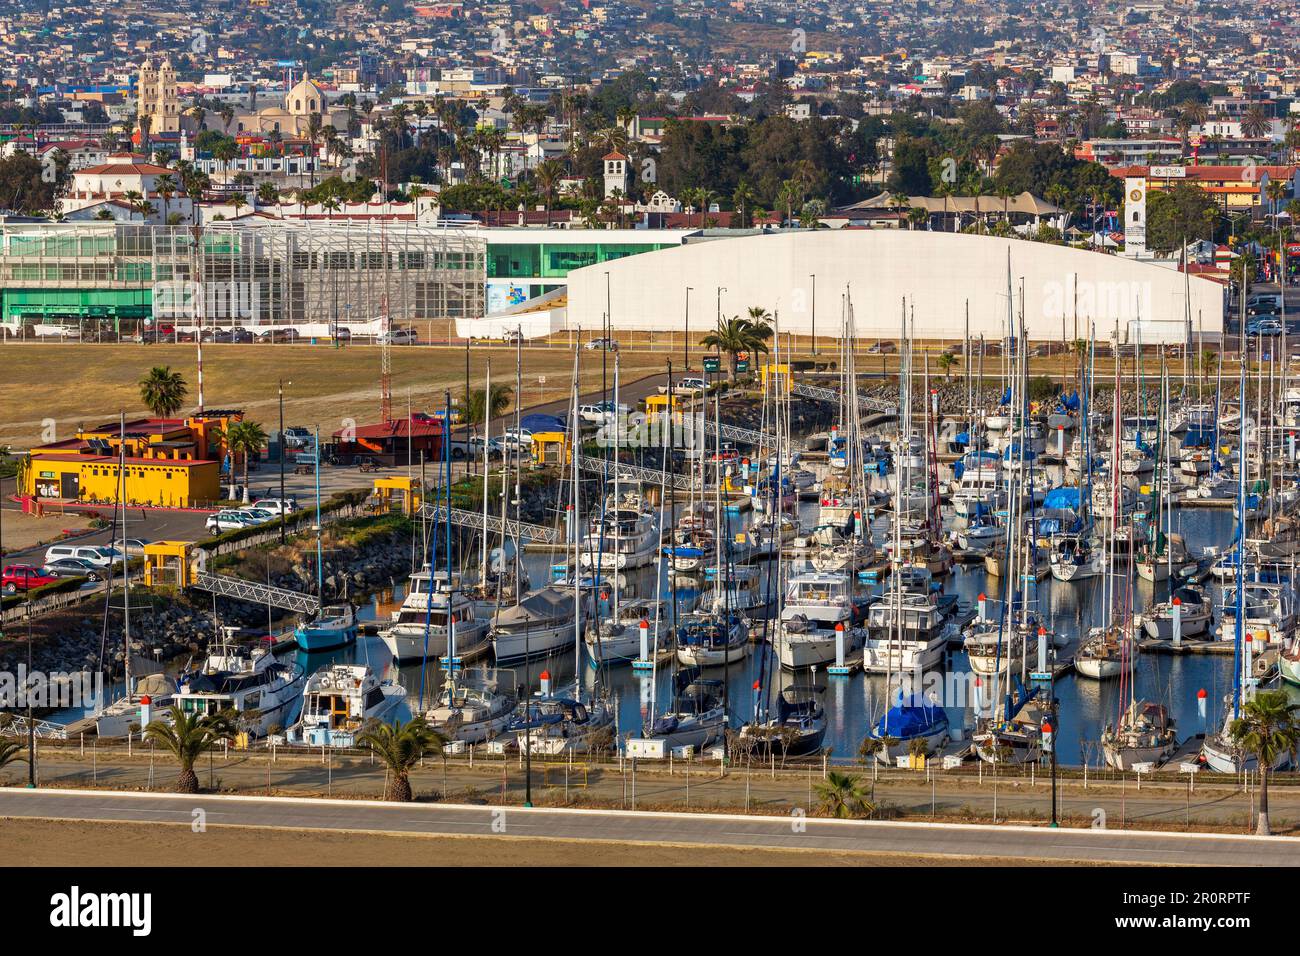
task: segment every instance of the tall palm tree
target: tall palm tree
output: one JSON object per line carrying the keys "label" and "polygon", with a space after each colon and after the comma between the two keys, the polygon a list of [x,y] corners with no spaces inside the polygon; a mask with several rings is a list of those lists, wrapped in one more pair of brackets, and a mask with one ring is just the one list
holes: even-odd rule
{"label": "tall palm tree", "polygon": [[407,803],[414,798],[408,775],[424,756],[435,756],[441,753],[446,738],[428,725],[424,717],[418,716],[404,723],[380,724],[368,729],[359,736],[359,742],[370,747],[387,769],[388,775],[385,791],[385,800]]}
{"label": "tall palm tree", "polygon": [[513,396],[513,387],[495,382],[491,387],[490,402],[487,398],[484,389],[472,389],[462,399],[462,418],[469,423],[480,423],[486,418],[495,418],[501,415],[510,407]]}
{"label": "tall palm tree", "polygon": [[1256,834],[1270,835],[1268,796],[1268,778],[1271,768],[1281,755],[1288,754],[1294,760],[1300,740],[1300,705],[1291,703],[1287,693],[1281,690],[1273,690],[1259,693],[1241,708],[1241,715],[1230,724],[1229,733],[1236,745],[1256,757],[1260,778]]}
{"label": "tall palm tree", "polygon": [[737,373],[738,357],[740,353],[765,353],[769,351],[768,340],[773,336],[773,329],[765,322],[759,322],[734,316],[730,319],[719,318],[716,329],[701,340],[700,344],[728,354],[730,361],[730,379],[733,384]]}
{"label": "tall palm tree", "polygon": [[171,720],[155,719],[144,728],[145,738],[167,750],[179,761],[180,769],[177,785],[177,792],[185,794],[199,793],[198,779],[193,767],[201,756],[234,737],[235,724],[227,712],[211,715],[189,714],[174,706],[170,712]]}
{"label": "tall palm tree", "polygon": [[258,186],[256,196],[256,200],[259,205],[266,206],[277,204],[279,200],[279,190],[273,182],[265,181]]}
{"label": "tall palm tree", "polygon": [[835,818],[847,819],[871,814],[876,809],[869,800],[859,777],[831,770],[823,781],[816,786],[816,791],[820,800],[820,810]]}
{"label": "tall palm tree", "polygon": [[252,455],[260,451],[267,441],[268,435],[259,423],[246,420],[231,422],[227,428],[216,430],[215,435],[226,447],[232,457],[232,466],[236,460],[242,461],[242,474],[245,500],[248,496],[248,483],[249,461]]}
{"label": "tall palm tree", "polygon": [[169,208],[169,203],[171,198],[176,192],[178,184],[174,176],[170,174],[164,174],[157,177],[155,181],[155,189],[163,201],[163,220],[166,221]]}
{"label": "tall palm tree", "polygon": [[166,418],[175,414],[183,405],[188,392],[186,382],[180,373],[171,371],[170,366],[154,366],[139,382],[141,399],[144,405],[159,417]]}
{"label": "tall palm tree", "polygon": [[556,160],[549,159],[539,163],[534,172],[537,184],[545,199],[546,215],[546,224],[548,228],[551,223],[551,213],[555,192],[563,175],[563,165]]}

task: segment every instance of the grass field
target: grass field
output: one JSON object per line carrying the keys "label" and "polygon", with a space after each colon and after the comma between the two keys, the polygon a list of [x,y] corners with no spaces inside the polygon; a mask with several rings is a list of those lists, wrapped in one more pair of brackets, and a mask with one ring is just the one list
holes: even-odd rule
{"label": "grass field", "polygon": [[[196,346],[51,343],[7,343],[0,347],[0,444],[22,449],[51,439],[43,423],[53,419],[58,439],[70,436],[78,425],[95,425],[114,419],[123,409],[129,417],[145,414],[136,384],[151,365],[169,365],[189,382],[191,403],[197,400]],[[285,425],[319,426],[323,434],[334,432],[345,418],[364,425],[380,420],[380,349],[369,345],[208,345],[204,346],[204,396],[206,408],[240,408],[271,431],[276,425],[276,382],[285,379]],[[450,389],[455,402],[464,391],[467,351],[461,347],[395,347],[391,350],[394,415],[403,415],[409,402],[414,410],[433,411],[442,406],[444,390]],[[522,404],[527,407],[568,397],[573,355],[564,342],[523,349]],[[682,335],[638,333],[624,336],[621,366],[624,383],[664,369],[669,359],[680,372]],[[515,348],[477,343],[468,350],[471,385],[481,387],[487,362],[491,362],[493,381],[515,385]],[[1030,374],[1073,380],[1076,366],[1072,355],[1031,358]],[[865,350],[873,340],[860,340],[856,368],[863,375],[893,374],[898,367],[897,355],[869,355]],[[586,392],[601,386],[601,352],[582,351],[581,386]],[[1099,356],[1095,373],[1098,384],[1109,383],[1114,362]],[[937,361],[939,346],[931,344],[928,367],[932,382],[946,378]],[[822,339],[817,362],[835,362],[839,357],[835,343]],[[996,380],[1003,360],[989,355],[984,362],[984,377]],[[1158,375],[1159,359],[1144,355],[1144,372]],[[1224,382],[1236,380],[1236,361],[1225,363]],[[966,363],[961,357],[948,375],[959,379]],[[1177,358],[1170,363],[1171,375],[1180,376],[1183,365]],[[914,372],[920,377],[928,363],[918,355]],[[1134,375],[1134,362],[1129,358],[1122,369],[1126,378]],[[701,347],[692,346],[692,364],[698,370]],[[607,352],[607,372],[612,384],[613,355]],[[805,341],[798,343],[801,358],[810,358]]]}
{"label": "grass field", "polygon": [[[169,365],[184,376],[190,388],[190,402],[197,400],[196,348],[192,345],[161,345],[33,343],[0,346],[0,444],[22,449],[49,439],[41,422],[53,418],[59,438],[70,437],[78,425],[94,425],[114,419],[122,409],[129,417],[148,414],[140,402],[138,381],[152,365]],[[322,433],[333,432],[346,417],[364,425],[380,419],[380,348],[355,345],[337,349],[323,345],[208,345],[203,346],[205,407],[240,408],[271,431],[277,422],[277,381],[285,379],[285,425],[320,426]],[[414,410],[432,411],[442,406],[444,390],[450,388],[454,402],[464,391],[466,351],[462,348],[398,347],[392,349],[392,400],[395,413],[404,414],[409,399]],[[562,348],[524,350],[522,396],[524,407],[568,397],[573,354]],[[493,380],[515,385],[515,349],[477,345],[469,351],[472,386],[481,387],[487,362],[491,361]],[[665,356],[649,350],[625,352],[620,361],[625,382],[664,368]],[[582,352],[582,388],[600,387],[602,362],[598,352]],[[613,359],[610,355],[607,370],[612,378]]]}

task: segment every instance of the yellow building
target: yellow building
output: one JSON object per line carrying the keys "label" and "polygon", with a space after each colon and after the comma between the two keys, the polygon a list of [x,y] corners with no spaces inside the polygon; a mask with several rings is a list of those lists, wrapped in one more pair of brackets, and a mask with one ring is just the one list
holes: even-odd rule
{"label": "yellow building", "polygon": [[[125,481],[124,503],[132,506],[193,507],[221,499],[220,475],[223,452],[218,432],[243,417],[241,412],[223,411],[185,419],[144,419],[127,422],[123,430],[116,422],[78,432],[76,438],[31,449],[23,478],[23,494],[36,499],[78,503],[114,503]],[[124,462],[125,476],[119,473]]]}

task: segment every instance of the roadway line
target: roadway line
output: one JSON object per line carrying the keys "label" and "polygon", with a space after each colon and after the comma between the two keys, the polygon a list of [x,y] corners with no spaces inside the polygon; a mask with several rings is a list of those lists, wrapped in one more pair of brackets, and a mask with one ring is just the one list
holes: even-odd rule
{"label": "roadway line", "polygon": [[[343,800],[324,798],[215,794],[193,794],[52,788],[2,787],[0,794],[23,794],[41,796],[92,797],[145,800],[191,800],[278,805],[306,805],[332,807],[339,810],[356,807],[481,813],[499,810],[522,814],[608,818],[635,820],[696,821],[721,821],[789,825],[792,817],[750,814],[725,814],[580,808],[534,807],[437,803],[425,804],[376,800]],[[807,817],[808,824],[898,831],[910,828],[992,834],[1025,833],[1041,837],[1053,833],[1091,839],[1102,839],[1119,835],[1139,839],[1235,841],[1257,842],[1273,846],[1295,843],[1300,849],[1300,837],[1192,831],[1172,831],[1090,828],[1052,828],[1045,826],[943,823],[926,821],[886,821]]]}

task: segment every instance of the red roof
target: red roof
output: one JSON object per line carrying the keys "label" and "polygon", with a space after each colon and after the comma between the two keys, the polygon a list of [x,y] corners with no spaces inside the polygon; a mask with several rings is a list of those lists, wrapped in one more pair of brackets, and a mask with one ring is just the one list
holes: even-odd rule
{"label": "red roof", "polygon": [[[120,459],[116,456],[108,456],[73,454],[41,454],[38,449],[33,449],[37,457],[33,460],[38,463],[47,461],[62,462],[76,462],[108,465],[117,464]],[[179,459],[145,458],[127,457],[124,462],[130,466],[163,466],[189,468],[204,465],[219,464],[215,461],[200,459],[191,460]]]}
{"label": "red roof", "polygon": [[[427,420],[412,421],[406,418],[400,418],[392,421],[357,427],[351,432],[356,439],[378,439],[440,437],[444,431],[441,420],[425,421]],[[341,430],[334,433],[333,438],[340,441],[345,433]]]}
{"label": "red roof", "polygon": [[153,175],[174,174],[175,170],[149,163],[130,161],[125,162],[118,160],[77,171],[85,174],[104,175]]}
{"label": "red roof", "polygon": [[602,160],[621,160],[626,161],[629,157],[616,150],[614,150],[602,157]]}

